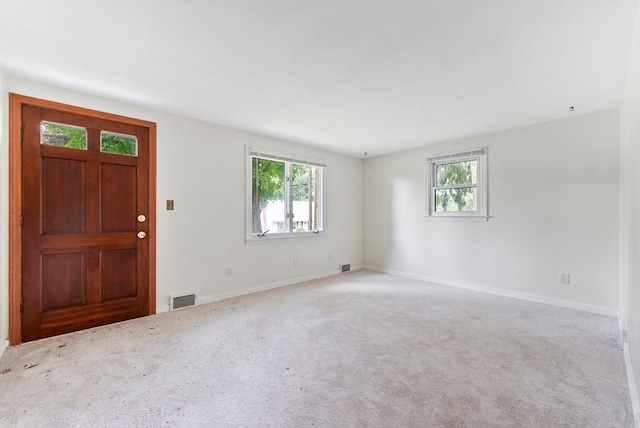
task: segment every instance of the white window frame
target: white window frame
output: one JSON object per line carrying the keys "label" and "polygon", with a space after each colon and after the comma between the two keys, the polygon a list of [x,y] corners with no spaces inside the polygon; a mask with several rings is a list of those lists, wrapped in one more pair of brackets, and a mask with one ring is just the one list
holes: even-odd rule
{"label": "white window frame", "polygon": [[[429,157],[426,160],[426,179],[425,218],[430,219],[449,220],[488,221],[488,191],[487,148],[485,147],[462,151],[450,153]],[[477,190],[477,210],[473,211],[457,212],[438,212],[435,208],[435,191],[439,188],[436,184],[435,176],[438,165],[455,162],[472,161],[477,159],[478,171],[478,182],[476,186]]]}
{"label": "white window frame", "polygon": [[[291,154],[285,154],[259,148],[246,146],[246,215],[246,242],[253,242],[287,238],[297,239],[321,236],[325,235],[325,203],[324,186],[327,164],[322,161],[298,156]],[[291,178],[285,181],[285,206],[287,211],[285,215],[285,222],[289,222],[288,232],[271,232],[259,234],[253,232],[252,194],[253,190],[252,179],[252,158],[256,157],[285,162],[285,177],[292,177],[293,164],[312,166],[320,169],[316,186],[319,200],[318,215],[319,230],[315,231],[295,232],[292,226],[296,219],[291,215],[293,211],[292,184]]]}

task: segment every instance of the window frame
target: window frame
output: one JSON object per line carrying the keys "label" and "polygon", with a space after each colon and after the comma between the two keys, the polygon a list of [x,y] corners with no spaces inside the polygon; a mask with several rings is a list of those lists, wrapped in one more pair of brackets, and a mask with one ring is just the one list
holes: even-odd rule
{"label": "window frame", "polygon": [[[299,156],[292,154],[287,154],[255,147],[246,146],[246,165],[245,176],[246,180],[245,217],[245,227],[246,243],[253,242],[283,239],[296,239],[322,236],[326,235],[325,196],[324,190],[327,164],[323,161]],[[254,157],[282,162],[285,164],[285,176],[290,179],[285,179],[284,204],[286,210],[284,219],[287,232],[270,232],[262,234],[253,232],[253,214],[252,210],[253,182],[253,167],[252,162]],[[290,215],[293,211],[293,182],[291,178],[293,174],[293,164],[319,168],[316,186],[316,191],[318,195],[318,221],[319,227],[317,231],[294,231],[293,226],[295,218]]]}
{"label": "window frame", "polygon": [[[426,170],[425,175],[426,179],[425,188],[425,219],[482,221],[487,221],[489,217],[488,212],[488,186],[487,147],[482,147],[463,151],[441,154],[426,158]],[[436,190],[451,188],[451,187],[436,186],[436,173],[438,165],[469,161],[477,160],[477,184],[461,187],[471,187],[475,186],[477,190],[476,211],[459,211],[437,212],[435,205],[436,201],[435,194]]]}

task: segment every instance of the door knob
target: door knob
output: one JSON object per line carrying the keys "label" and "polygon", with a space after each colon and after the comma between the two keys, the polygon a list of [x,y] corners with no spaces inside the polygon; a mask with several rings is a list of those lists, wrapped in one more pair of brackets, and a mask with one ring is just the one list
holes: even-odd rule
{"label": "door knob", "polygon": [[137,233],[137,237],[140,239],[144,239],[146,237],[146,233],[144,231],[140,231]]}
{"label": "door knob", "polygon": [[141,214],[137,217],[138,222],[142,223],[146,221],[146,216]]}

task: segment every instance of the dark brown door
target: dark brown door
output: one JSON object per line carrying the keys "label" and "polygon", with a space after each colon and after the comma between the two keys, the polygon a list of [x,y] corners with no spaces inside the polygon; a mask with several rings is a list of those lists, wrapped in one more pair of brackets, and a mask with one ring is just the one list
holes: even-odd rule
{"label": "dark brown door", "polygon": [[22,150],[23,227],[22,232],[22,341],[32,340],[150,314],[149,300],[149,127],[25,104],[22,108],[23,137]]}

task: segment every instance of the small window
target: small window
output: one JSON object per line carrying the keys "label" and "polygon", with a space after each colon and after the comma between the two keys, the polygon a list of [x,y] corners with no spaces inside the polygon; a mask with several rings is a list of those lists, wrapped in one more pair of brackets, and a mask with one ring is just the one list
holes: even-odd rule
{"label": "small window", "polygon": [[301,236],[323,233],[323,212],[322,181],[325,166],[322,162],[275,154],[249,148],[248,153],[247,192],[247,239],[256,239],[276,237]]}
{"label": "small window", "polygon": [[132,156],[137,156],[137,137],[129,135],[121,134],[105,131],[101,131],[101,135],[100,148],[101,152],[118,154]]}
{"label": "small window", "polygon": [[426,200],[426,217],[436,217],[487,218],[487,183],[486,148],[480,148],[469,151],[447,154],[432,157],[427,159],[426,184],[427,191]]}
{"label": "small window", "polygon": [[41,144],[44,145],[55,146],[83,150],[87,150],[87,132],[86,128],[69,125],[43,121],[41,124]]}

